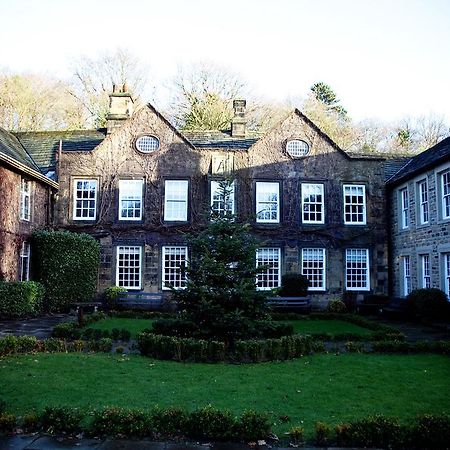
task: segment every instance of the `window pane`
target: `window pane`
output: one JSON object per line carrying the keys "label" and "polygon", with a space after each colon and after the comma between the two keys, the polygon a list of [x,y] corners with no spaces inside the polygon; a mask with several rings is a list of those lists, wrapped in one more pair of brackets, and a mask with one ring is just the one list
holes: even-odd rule
{"label": "window pane", "polygon": [[346,249],[346,288],[349,290],[370,290],[369,276],[368,249]]}
{"label": "window pane", "polygon": [[223,217],[228,214],[234,214],[234,201],[235,183],[228,184],[223,182],[211,181],[211,209],[213,216],[219,217]]}
{"label": "window pane", "polygon": [[302,221],[305,223],[324,223],[323,204],[323,184],[301,184],[302,196]]}
{"label": "window pane", "polygon": [[163,279],[162,288],[167,289],[171,286],[175,288],[184,288],[186,285],[186,277],[184,271],[187,261],[187,247],[183,246],[166,246],[162,248],[163,259],[162,263]]}
{"label": "window pane", "polygon": [[142,200],[143,180],[119,180],[119,219],[134,220],[140,220],[142,217]]}
{"label": "window pane", "polygon": [[75,190],[74,195],[74,219],[95,220],[96,216],[97,185],[97,180],[76,180],[74,183]]}
{"label": "window pane", "polygon": [[344,185],[344,224],[366,224],[366,215],[365,192],[365,186],[361,185]]}
{"label": "window pane", "polygon": [[141,254],[142,248],[139,246],[117,246],[117,257],[116,266],[117,264],[116,275],[117,278],[116,283],[117,285],[128,289],[141,289]]}
{"label": "window pane", "polygon": [[310,283],[309,290],[325,290],[325,249],[315,248],[302,249],[302,274],[306,276]]}
{"label": "window pane", "polygon": [[262,266],[268,266],[265,270],[257,275],[257,288],[263,290],[269,290],[280,286],[281,274],[281,269],[280,258],[281,250],[278,248],[261,248],[257,250],[256,261],[257,267]]}
{"label": "window pane", "polygon": [[256,185],[256,206],[257,222],[266,222],[279,223],[279,183],[257,182]]}
{"label": "window pane", "polygon": [[188,185],[188,180],[165,180],[165,203],[164,220],[169,221],[187,221],[187,207]]}

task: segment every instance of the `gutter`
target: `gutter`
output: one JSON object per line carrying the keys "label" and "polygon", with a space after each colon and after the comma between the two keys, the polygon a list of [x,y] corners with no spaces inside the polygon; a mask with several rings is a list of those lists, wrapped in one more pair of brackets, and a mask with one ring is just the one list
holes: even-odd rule
{"label": "gutter", "polygon": [[59,189],[59,184],[45,176],[41,173],[33,169],[0,151],[0,159],[10,165],[24,173],[25,173],[47,184],[56,189]]}

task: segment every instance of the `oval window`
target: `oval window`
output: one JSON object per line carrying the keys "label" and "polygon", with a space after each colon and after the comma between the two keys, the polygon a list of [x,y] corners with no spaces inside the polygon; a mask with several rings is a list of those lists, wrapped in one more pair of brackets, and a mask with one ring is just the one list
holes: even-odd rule
{"label": "oval window", "polygon": [[309,152],[309,147],[308,143],[302,140],[296,139],[287,142],[286,147],[287,152],[291,157],[296,158],[302,157],[307,155]]}
{"label": "oval window", "polygon": [[135,145],[137,150],[143,153],[151,153],[159,149],[160,145],[159,139],[154,136],[149,135],[145,135],[140,137],[136,139]]}

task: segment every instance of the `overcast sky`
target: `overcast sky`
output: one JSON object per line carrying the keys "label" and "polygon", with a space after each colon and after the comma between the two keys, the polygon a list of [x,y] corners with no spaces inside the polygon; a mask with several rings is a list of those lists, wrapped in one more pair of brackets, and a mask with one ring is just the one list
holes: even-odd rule
{"label": "overcast sky", "polygon": [[41,72],[65,78],[71,77],[71,61],[82,54],[95,58],[101,51],[111,51],[118,47],[129,49],[149,66],[151,82],[157,89],[175,74],[179,64],[209,60],[237,72],[254,87],[254,92],[274,100],[304,96],[315,81],[325,81],[335,90],[343,105],[354,119],[377,118],[388,121],[409,115],[414,116],[432,113],[444,115],[450,123],[450,0],[146,0],[0,0],[0,66],[15,72]]}

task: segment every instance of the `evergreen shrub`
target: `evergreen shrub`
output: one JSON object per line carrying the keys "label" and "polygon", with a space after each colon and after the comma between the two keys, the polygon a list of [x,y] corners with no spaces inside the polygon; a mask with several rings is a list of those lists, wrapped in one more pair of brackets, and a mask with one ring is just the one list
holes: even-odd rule
{"label": "evergreen shrub", "polygon": [[279,291],[279,295],[283,297],[305,297],[307,294],[309,285],[309,281],[307,277],[301,274],[295,273],[287,273],[282,276],[281,281],[281,287]]}
{"label": "evergreen shrub", "polygon": [[14,282],[0,281],[0,318],[5,318],[9,319],[35,316],[41,313],[42,311],[44,295],[44,289],[43,285],[37,282],[31,281]]}
{"label": "evergreen shrub", "polygon": [[32,262],[36,279],[45,286],[45,299],[44,308],[50,312],[64,312],[68,311],[70,304],[76,302],[91,301],[96,293],[97,275],[100,258],[100,245],[94,238],[86,234],[73,233],[66,231],[38,231],[33,234],[33,253]]}
{"label": "evergreen shrub", "polygon": [[439,289],[433,288],[421,289],[413,290],[407,297],[407,310],[411,317],[421,319],[428,319],[438,321],[448,321],[450,318],[450,304],[445,293]]}

